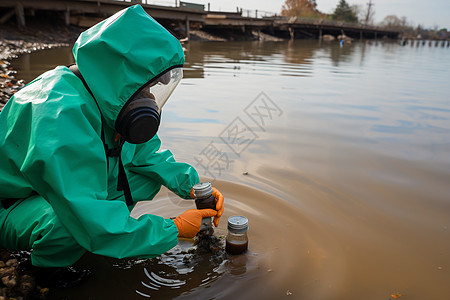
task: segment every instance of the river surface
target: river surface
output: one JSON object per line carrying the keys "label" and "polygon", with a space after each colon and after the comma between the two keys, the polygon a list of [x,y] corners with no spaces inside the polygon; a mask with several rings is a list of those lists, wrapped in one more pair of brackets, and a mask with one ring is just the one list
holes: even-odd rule
{"label": "river surface", "polygon": [[[164,108],[160,131],[163,147],[171,149],[177,159],[194,165],[204,180],[210,180],[225,196],[225,212],[215,235],[226,235],[226,219],[233,215],[245,215],[249,220],[249,251],[242,255],[215,259],[209,256],[192,257],[182,251],[192,247],[192,241],[184,240],[174,249],[155,260],[117,260],[86,255],[80,262],[80,266],[88,266],[95,272],[90,281],[78,288],[53,292],[52,298],[83,299],[277,299],[286,297],[293,299],[450,299],[450,48],[432,45],[399,46],[395,43],[356,43],[339,46],[338,42],[322,43],[315,41],[280,42],[194,42],[186,45],[185,77]],[[70,49],[56,49],[22,56],[12,63],[19,72],[16,77],[29,81],[42,72],[58,64],[68,65],[73,61]],[[153,201],[139,204],[131,214],[136,217],[146,212],[172,218],[193,207],[193,203],[179,198],[163,189]]]}

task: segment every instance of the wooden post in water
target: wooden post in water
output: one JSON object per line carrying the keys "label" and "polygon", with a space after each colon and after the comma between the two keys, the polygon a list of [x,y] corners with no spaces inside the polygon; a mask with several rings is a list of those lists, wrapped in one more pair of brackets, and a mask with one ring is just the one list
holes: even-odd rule
{"label": "wooden post in water", "polygon": [[24,28],[26,25],[25,21],[24,8],[22,3],[20,2],[18,2],[15,7],[15,11],[17,20],[17,23],[19,27]]}
{"label": "wooden post in water", "polygon": [[360,40],[364,39],[363,38],[363,32],[361,29],[360,34]]}
{"label": "wooden post in water", "polygon": [[190,25],[189,16],[186,17],[185,26],[186,36],[189,40],[190,36]]}
{"label": "wooden post in water", "polygon": [[66,26],[70,26],[70,9],[68,5],[65,12],[64,10],[64,18],[65,24]]}
{"label": "wooden post in water", "polygon": [[319,28],[319,40],[322,40],[323,39],[322,28]]}
{"label": "wooden post in water", "polygon": [[287,28],[289,29],[290,39],[291,40],[295,39],[294,38],[294,29],[291,27]]}

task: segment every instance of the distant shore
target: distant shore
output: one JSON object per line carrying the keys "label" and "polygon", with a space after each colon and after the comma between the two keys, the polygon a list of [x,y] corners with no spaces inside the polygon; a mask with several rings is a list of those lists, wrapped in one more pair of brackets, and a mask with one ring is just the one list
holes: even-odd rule
{"label": "distant shore", "polygon": [[[37,19],[34,23],[32,19],[25,29],[18,29],[14,22],[3,24],[0,30],[0,111],[14,93],[25,85],[24,81],[15,77],[16,72],[10,65],[11,60],[24,53],[30,53],[36,51],[60,47],[64,47],[72,45],[76,40],[80,33],[86,29],[75,26],[67,26],[60,24],[50,24]],[[225,31],[220,34],[211,33],[200,30],[192,30],[189,39],[185,39],[178,37],[182,43],[193,41],[223,41],[246,40],[280,41],[282,39],[258,32],[253,32],[245,34],[229,31]]]}

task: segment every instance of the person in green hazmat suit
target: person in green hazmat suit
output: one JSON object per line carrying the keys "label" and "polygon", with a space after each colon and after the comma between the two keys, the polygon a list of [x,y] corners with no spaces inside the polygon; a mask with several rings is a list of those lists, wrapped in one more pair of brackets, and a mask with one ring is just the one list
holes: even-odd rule
{"label": "person in green hazmat suit", "polygon": [[137,201],[153,199],[163,185],[183,198],[191,198],[191,188],[200,181],[196,170],[188,164],[176,162],[169,150],[158,151],[161,143],[156,133],[160,120],[161,109],[182,77],[184,54],[179,41],[149,16],[140,5],[135,5],[123,10],[82,33],[73,48],[76,65],[71,68],[60,66],[41,75],[15,94],[4,107],[0,115],[0,247],[14,250],[18,249],[31,250],[31,262],[33,266],[54,270],[76,282],[81,280],[88,273],[66,268],[78,260],[86,251],[115,258],[134,257],[156,257],[178,244],[178,237],[193,237],[199,230],[202,217],[213,217],[216,227],[223,212],[223,196],[215,188],[216,210],[189,210],[173,220],[150,214],[144,215],[137,219],[130,217],[130,212]]}

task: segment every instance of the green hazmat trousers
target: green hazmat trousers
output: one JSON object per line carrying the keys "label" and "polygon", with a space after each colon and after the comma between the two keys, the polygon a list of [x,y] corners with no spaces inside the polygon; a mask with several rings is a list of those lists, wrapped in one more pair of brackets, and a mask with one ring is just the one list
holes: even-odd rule
{"label": "green hazmat trousers", "polygon": [[[127,207],[123,194],[117,191],[118,157],[107,158],[101,136],[103,122],[105,140],[110,148],[115,147],[115,121],[121,109],[130,97],[142,86],[168,69],[184,65],[184,54],[179,41],[149,16],[140,6],[136,5],[121,11],[84,32],[79,37],[73,48],[74,57],[79,69],[95,98],[90,95],[79,78],[66,67],[60,66],[41,75],[13,96],[0,113],[0,200],[11,199],[20,199],[7,209],[0,205],[0,246],[9,249],[31,249],[32,265],[44,267],[61,267],[73,264],[87,251],[97,254],[116,258],[133,257],[155,257],[177,245],[178,230],[172,220],[149,214],[136,219],[130,218],[130,211],[134,205]],[[125,143],[121,155],[134,201],[152,199],[163,185],[181,197],[188,198],[191,187],[200,181],[193,166],[175,161],[171,152],[167,150],[159,151],[161,140],[156,136],[148,142],[136,145]]]}

